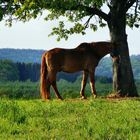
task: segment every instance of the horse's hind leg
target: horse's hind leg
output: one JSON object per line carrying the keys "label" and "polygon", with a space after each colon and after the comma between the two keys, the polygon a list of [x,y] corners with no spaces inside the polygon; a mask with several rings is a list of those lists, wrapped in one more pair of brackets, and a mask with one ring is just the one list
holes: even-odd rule
{"label": "horse's hind leg", "polygon": [[46,92],[45,99],[50,99],[50,83],[49,79],[47,79],[46,84]]}
{"label": "horse's hind leg", "polygon": [[62,97],[61,97],[57,88],[56,81],[56,72],[55,71],[51,71],[48,75],[50,83],[52,86],[57,97],[58,98],[62,100]]}
{"label": "horse's hind leg", "polygon": [[56,82],[55,80],[52,84],[52,86],[54,90],[57,97],[58,98],[62,100],[64,99],[61,97],[57,88]]}
{"label": "horse's hind leg", "polygon": [[95,81],[94,78],[94,73],[95,71],[91,72],[90,73],[90,81],[91,91],[94,98],[96,98],[97,95],[96,92],[94,81]]}
{"label": "horse's hind leg", "polygon": [[88,77],[88,71],[83,71],[83,77],[81,85],[81,89],[80,94],[82,99],[86,99],[86,98],[84,93],[87,81]]}

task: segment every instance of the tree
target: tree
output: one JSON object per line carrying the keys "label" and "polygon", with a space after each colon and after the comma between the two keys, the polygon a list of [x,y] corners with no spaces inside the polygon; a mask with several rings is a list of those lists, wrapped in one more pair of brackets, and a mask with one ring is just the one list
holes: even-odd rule
{"label": "tree", "polygon": [[0,60],[0,80],[1,82],[10,81],[14,81],[19,80],[19,71],[16,65],[16,64],[9,60]]}
{"label": "tree", "polygon": [[[108,26],[110,33],[111,41],[118,47],[114,47],[113,54],[118,56],[118,59],[113,61],[113,87],[114,91],[122,96],[138,96],[138,95],[134,81],[132,69],[129,56],[129,52],[127,40],[126,29],[126,25],[132,28],[135,27],[139,27],[140,15],[140,0],[12,0],[6,2],[2,0],[0,3],[1,7],[0,12],[1,21],[5,15],[9,15],[8,22],[11,26],[12,19],[15,18],[19,20],[26,21],[30,20],[32,18],[36,18],[38,14],[42,14],[44,10],[48,10],[46,17],[46,20],[60,19],[60,17],[66,17],[69,21],[73,23],[73,24],[69,29],[65,27],[64,21],[59,21],[59,27],[54,27],[51,34],[52,35],[56,34],[58,36],[57,40],[60,40],[62,38],[68,39],[68,35],[71,35],[75,33],[78,34],[80,33],[85,34],[85,31],[88,27],[94,31],[96,31],[100,25],[100,27]],[[105,5],[108,9],[108,12],[106,12],[101,8]],[[83,19],[87,21],[83,24]]]}
{"label": "tree", "polygon": [[40,64],[36,63],[25,63],[17,62],[16,65],[19,71],[19,81],[25,81],[29,80],[33,82],[35,82],[39,80],[40,70]]}

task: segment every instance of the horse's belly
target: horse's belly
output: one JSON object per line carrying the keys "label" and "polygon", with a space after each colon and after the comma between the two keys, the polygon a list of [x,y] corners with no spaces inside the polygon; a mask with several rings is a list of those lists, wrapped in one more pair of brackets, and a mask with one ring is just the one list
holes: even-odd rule
{"label": "horse's belly", "polygon": [[73,62],[69,62],[65,63],[62,67],[62,71],[71,73],[83,70],[84,68],[82,67],[84,66],[79,63]]}
{"label": "horse's belly", "polygon": [[83,69],[74,68],[70,68],[70,69],[65,68],[61,70],[64,72],[72,73],[77,72],[83,70]]}

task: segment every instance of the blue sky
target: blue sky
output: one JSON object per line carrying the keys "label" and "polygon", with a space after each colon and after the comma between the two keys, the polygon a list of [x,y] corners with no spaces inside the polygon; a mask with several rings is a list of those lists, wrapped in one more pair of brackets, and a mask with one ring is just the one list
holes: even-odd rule
{"label": "blue sky", "polygon": [[[63,40],[59,42],[56,41],[56,37],[48,37],[49,32],[50,33],[53,26],[57,26],[57,21],[49,22],[43,21],[45,20],[41,17],[39,18],[25,23],[19,22],[15,22],[12,27],[7,27],[4,22],[0,22],[0,48],[10,48],[29,49],[41,49],[48,50],[56,47],[65,48],[73,48],[77,46],[79,44],[83,42],[102,41],[106,41],[110,39],[108,29],[107,27],[102,29],[103,28],[100,29],[96,32],[92,32],[91,30],[87,30],[87,34],[83,36],[81,35],[71,35],[67,41]],[[140,29],[133,29],[127,28],[128,39],[129,47],[130,54],[140,54]],[[69,27],[69,23],[65,23],[68,25]]]}

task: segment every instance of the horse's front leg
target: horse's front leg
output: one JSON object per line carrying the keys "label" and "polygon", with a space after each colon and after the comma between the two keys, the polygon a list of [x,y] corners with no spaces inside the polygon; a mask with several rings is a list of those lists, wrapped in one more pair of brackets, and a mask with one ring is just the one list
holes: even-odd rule
{"label": "horse's front leg", "polygon": [[95,70],[91,72],[90,73],[90,81],[91,91],[94,98],[96,98],[97,94],[96,95],[95,82],[94,76]]}
{"label": "horse's front leg", "polygon": [[88,71],[83,71],[83,77],[81,85],[81,89],[80,93],[81,99],[86,99],[85,94],[84,93],[87,81],[88,77]]}

